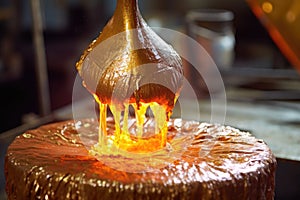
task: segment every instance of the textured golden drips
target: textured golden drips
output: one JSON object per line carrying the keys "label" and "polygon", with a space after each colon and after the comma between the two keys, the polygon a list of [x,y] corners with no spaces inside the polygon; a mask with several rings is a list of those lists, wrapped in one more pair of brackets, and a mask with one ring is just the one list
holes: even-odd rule
{"label": "textured golden drips", "polygon": [[[166,43],[150,29],[142,17],[138,8],[138,4],[137,0],[118,0],[116,9],[114,14],[97,39],[90,44],[89,48],[85,51],[80,60],[76,65],[85,86],[93,95],[99,105],[100,115],[99,119],[100,123],[99,128],[99,146],[106,146],[111,143],[120,148],[137,152],[143,152],[152,151],[166,146],[167,124],[180,91],[183,79],[182,62],[179,56],[171,46]],[[155,127],[154,134],[150,136],[145,135],[145,129],[147,129],[145,122],[146,113],[149,108],[155,120]],[[107,137],[106,116],[107,118],[107,108],[110,109],[115,121],[115,134],[111,137]],[[129,113],[129,107],[134,108],[135,118],[135,133],[128,129],[128,121],[131,116]]]}
{"label": "textured golden drips", "polygon": [[[115,126],[114,135],[107,136],[106,125],[106,121],[107,105],[100,102],[98,102],[99,104],[100,117],[99,122],[99,141],[94,150],[99,151],[103,148],[103,145],[108,146],[108,140],[112,141],[113,145],[119,148],[132,152],[143,152],[143,153],[157,150],[165,146],[167,141],[168,122],[166,114],[166,109],[160,105],[155,102],[147,103],[141,103],[138,109],[135,104],[124,104],[125,109],[120,108],[116,105],[111,104],[109,107],[114,117]],[[145,115],[149,107],[152,112],[155,119],[155,129],[149,130],[155,133],[148,135],[144,129],[152,129],[153,123],[149,125],[145,125],[146,119]],[[130,120],[129,109],[130,105],[134,109],[135,113],[135,120]],[[132,122],[136,122],[129,125],[129,121]],[[132,131],[132,127],[136,127],[133,129],[136,131]]]}

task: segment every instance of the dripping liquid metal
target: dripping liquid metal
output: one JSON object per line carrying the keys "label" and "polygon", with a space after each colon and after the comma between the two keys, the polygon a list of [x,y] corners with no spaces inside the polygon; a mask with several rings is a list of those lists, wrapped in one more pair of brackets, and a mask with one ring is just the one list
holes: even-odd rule
{"label": "dripping liquid metal", "polygon": [[[117,147],[128,151],[139,152],[149,152],[160,148],[166,146],[167,122],[170,114],[166,112],[163,106],[155,102],[147,103],[139,103],[139,105],[134,103],[130,104],[126,104],[122,107],[117,104],[112,104],[110,105],[104,104],[98,101],[100,110],[99,137],[99,147],[110,145],[109,139]],[[107,135],[106,119],[107,117],[107,107],[109,107],[112,113],[115,122],[114,135],[111,137]],[[154,121],[151,123],[145,124],[145,119],[147,110],[152,111]],[[129,107],[133,108],[135,112],[135,120],[130,120],[129,111]]]}
{"label": "dripping liquid metal", "polygon": [[[94,156],[103,163],[115,169],[130,172],[140,172],[157,170],[172,163],[180,158],[182,153],[187,150],[187,147],[191,144],[198,129],[195,126],[195,131],[190,127],[186,129],[182,126],[182,120],[169,120],[171,112],[166,112],[166,107],[155,102],[147,103],[140,103],[139,107],[134,103],[130,104],[126,104],[122,107],[117,104],[103,104],[95,98],[99,105],[99,124],[95,123],[88,123],[83,125],[79,120],[76,124],[76,127],[84,144],[88,149],[90,154]],[[111,109],[112,117],[108,117],[107,108]],[[88,125],[89,129],[85,129]],[[130,114],[134,112],[134,115]]]}

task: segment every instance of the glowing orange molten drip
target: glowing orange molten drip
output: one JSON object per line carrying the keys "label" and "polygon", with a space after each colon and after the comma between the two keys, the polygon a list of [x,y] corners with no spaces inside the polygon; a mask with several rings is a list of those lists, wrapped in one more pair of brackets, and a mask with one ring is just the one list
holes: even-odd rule
{"label": "glowing orange molten drip", "polygon": [[[93,96],[99,105],[100,114],[99,121],[99,141],[98,148],[101,148],[112,145],[118,148],[129,152],[133,152],[142,153],[151,152],[162,148],[166,146],[167,142],[168,122],[169,117],[170,119],[171,111],[166,110],[172,110],[172,108],[169,108],[165,105],[161,105],[155,102],[145,103],[139,103],[139,107],[134,103],[123,104],[125,105],[121,107],[119,104],[107,104],[101,103],[96,95]],[[109,107],[114,118],[115,124],[114,135],[108,135],[107,132],[106,120],[107,118],[107,108]],[[155,124],[145,124],[146,114],[147,110],[152,112],[154,120],[153,120]],[[130,106],[134,109],[135,113],[135,117],[131,117],[129,111]]]}
{"label": "glowing orange molten drip", "polygon": [[[138,0],[118,0],[115,12],[99,36],[89,47],[81,57],[79,62],[77,62],[76,67],[83,80],[84,85],[93,95],[99,106],[100,111],[99,124],[99,139],[98,144],[93,148],[94,152],[103,153],[109,155],[121,152],[151,152],[162,148],[167,145],[167,141],[168,121],[177,98],[183,83],[183,74],[182,61],[180,57],[172,47],[161,39],[146,23],[142,17],[138,8]],[[107,111],[108,107],[112,113],[114,121],[114,127],[107,127]],[[153,117],[150,121],[147,117],[147,112],[152,112]],[[134,110],[134,118],[130,114],[130,109]]]}

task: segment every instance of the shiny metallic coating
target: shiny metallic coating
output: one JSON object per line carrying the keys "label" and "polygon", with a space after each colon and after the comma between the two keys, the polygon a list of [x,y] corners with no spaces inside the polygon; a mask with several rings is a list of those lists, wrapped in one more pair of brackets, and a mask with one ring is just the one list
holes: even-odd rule
{"label": "shiny metallic coating", "polygon": [[88,153],[75,127],[79,126],[89,132],[93,132],[98,123],[93,120],[85,120],[75,125],[72,121],[61,122],[43,126],[34,130],[30,130],[16,138],[8,149],[5,162],[6,186],[8,199],[123,199],[237,199],[274,199],[274,181],[276,161],[270,150],[264,142],[256,139],[248,133],[240,131],[231,127],[207,124],[177,119],[171,119],[169,129],[169,134],[179,134],[182,129],[196,129],[193,142],[178,159],[164,167],[152,172],[136,173],[130,173],[110,168],[99,161]]}
{"label": "shiny metallic coating", "polygon": [[142,102],[147,103],[152,102],[156,102],[167,107],[167,111],[170,112],[174,106],[176,96],[178,96],[183,83],[183,70],[181,58],[172,47],[160,38],[146,23],[142,17],[138,8],[138,0],[118,0],[116,9],[112,17],[104,28],[99,37],[91,43],[76,65],[78,71],[84,82],[84,84],[89,91],[97,96],[101,103],[107,104],[114,103],[123,104],[124,102],[137,103]]}

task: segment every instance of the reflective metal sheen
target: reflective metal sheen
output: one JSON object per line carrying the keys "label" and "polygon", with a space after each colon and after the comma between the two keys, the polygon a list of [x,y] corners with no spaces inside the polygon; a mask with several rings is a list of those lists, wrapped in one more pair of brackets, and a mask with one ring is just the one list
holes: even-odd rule
{"label": "reflective metal sheen", "polygon": [[[87,139],[79,135],[75,126],[85,132],[97,134],[98,122],[94,120],[85,120],[75,124],[72,120],[43,126],[37,129],[28,131],[15,139],[8,149],[5,162],[6,188],[9,200],[16,199],[118,199],[170,199],[258,199],[274,199],[274,184],[276,161],[268,146],[262,141],[255,138],[247,132],[243,132],[232,127],[208,124],[178,119],[170,119],[169,136],[194,131],[194,138],[192,142],[182,154],[180,158],[161,168],[157,167],[155,171],[151,172],[131,173],[111,168],[104,164],[89,153],[82,141]],[[134,167],[134,162],[120,163],[130,168]],[[113,119],[107,124],[113,128]]]}

